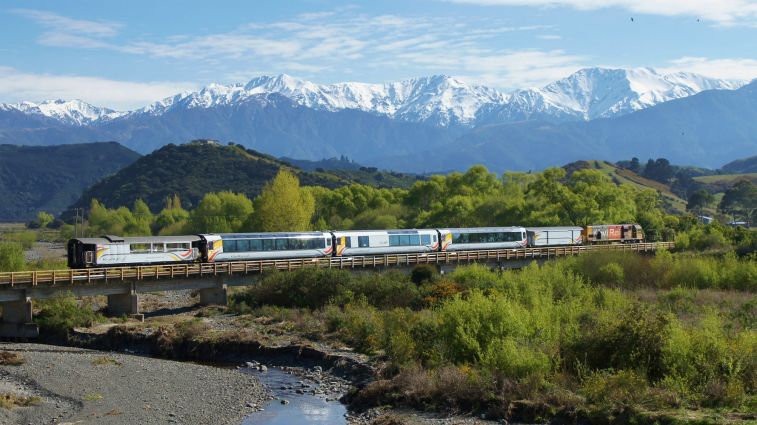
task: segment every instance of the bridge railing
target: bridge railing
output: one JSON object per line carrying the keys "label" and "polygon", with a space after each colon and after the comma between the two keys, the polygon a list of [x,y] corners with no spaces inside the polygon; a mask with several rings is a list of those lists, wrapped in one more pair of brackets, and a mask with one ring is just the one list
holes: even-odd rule
{"label": "bridge railing", "polygon": [[156,279],[200,278],[208,276],[258,274],[266,270],[279,270],[284,271],[305,268],[362,268],[463,262],[499,261],[570,256],[590,251],[613,251],[646,252],[663,248],[672,249],[675,245],[671,242],[657,242],[659,243],[615,244],[582,246],[491,250],[461,251],[346,257],[306,258],[271,260],[259,260],[212,263],[192,263],[165,265],[114,267],[100,268],[28,271],[0,273],[0,288],[18,285],[59,285],[83,283]]}

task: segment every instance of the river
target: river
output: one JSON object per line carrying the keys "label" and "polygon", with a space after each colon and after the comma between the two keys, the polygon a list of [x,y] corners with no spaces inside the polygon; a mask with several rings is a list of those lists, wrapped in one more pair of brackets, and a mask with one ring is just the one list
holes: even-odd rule
{"label": "river", "polygon": [[[254,374],[265,385],[271,390],[275,398],[266,404],[261,411],[251,414],[243,421],[241,425],[280,425],[303,424],[346,424],[346,406],[337,401],[327,401],[322,395],[312,394],[312,390],[317,389],[317,384],[304,388],[300,379],[296,376],[285,372],[275,367],[271,367],[265,372],[258,372],[249,368],[239,369],[243,372]],[[282,404],[282,400],[286,400],[288,404]],[[301,390],[302,394],[297,393],[297,389]]]}

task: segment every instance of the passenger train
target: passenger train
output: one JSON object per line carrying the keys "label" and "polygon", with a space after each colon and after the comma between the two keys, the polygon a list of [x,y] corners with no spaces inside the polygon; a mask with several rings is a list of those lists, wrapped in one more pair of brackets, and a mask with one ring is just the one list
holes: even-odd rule
{"label": "passenger train", "polygon": [[583,227],[500,227],[386,230],[361,230],[310,232],[204,234],[182,236],[124,237],[108,235],[97,238],[77,238],[69,240],[67,247],[68,267],[73,268],[212,262],[305,258],[344,257],[389,254],[446,252],[468,250],[513,249],[529,247],[568,246],[589,243],[622,243],[641,242],[645,239],[640,225],[628,224],[624,225],[598,225]]}

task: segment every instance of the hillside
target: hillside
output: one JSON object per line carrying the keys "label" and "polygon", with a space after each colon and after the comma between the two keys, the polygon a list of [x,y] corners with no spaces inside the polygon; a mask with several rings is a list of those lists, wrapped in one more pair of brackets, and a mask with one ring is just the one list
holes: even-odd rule
{"label": "hillside", "polygon": [[46,211],[57,215],[81,195],[82,191],[102,178],[115,172],[138,159],[138,154],[114,142],[77,144],[42,147],[0,145],[0,199],[4,199],[0,206],[0,222],[17,221],[26,221],[35,217],[38,211]]}
{"label": "hillside", "polygon": [[641,176],[630,170],[619,167],[616,165],[606,161],[594,160],[588,161],[579,161],[568,164],[563,167],[570,173],[578,170],[590,168],[598,170],[609,177],[617,184],[628,184],[635,187],[643,189],[651,189],[659,193],[665,208],[672,211],[681,212],[685,211],[686,201],[672,192],[670,186]]}
{"label": "hillside", "polygon": [[730,162],[722,166],[721,170],[723,173],[732,174],[757,173],[757,155],[747,158],[741,159]]}
{"label": "hillside", "polygon": [[276,158],[232,144],[224,145],[211,141],[198,140],[182,145],[169,144],[142,158],[115,174],[95,184],[83,193],[81,197],[72,207],[88,207],[92,199],[96,198],[108,207],[131,206],[136,199],[143,199],[155,213],[164,207],[165,198],[178,193],[185,208],[194,208],[206,193],[224,191],[243,193],[251,198],[259,194],[265,184],[272,179],[282,166],[298,174],[301,184],[308,186],[316,185],[332,188],[361,181],[348,171],[343,174],[325,171],[312,172],[304,171]]}
{"label": "hillside", "polygon": [[327,172],[341,178],[359,183],[382,188],[389,188],[393,187],[408,188],[415,182],[424,178],[423,176],[417,174],[396,172],[385,170],[380,170],[375,167],[365,167],[358,163],[345,158],[332,158],[315,161],[303,160],[284,157],[279,159],[305,171],[320,172]]}

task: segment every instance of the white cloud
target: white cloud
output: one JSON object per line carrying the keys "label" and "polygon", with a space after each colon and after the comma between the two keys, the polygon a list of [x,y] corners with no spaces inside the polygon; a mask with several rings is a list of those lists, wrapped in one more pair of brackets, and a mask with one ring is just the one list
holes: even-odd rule
{"label": "white cloud", "polygon": [[757,78],[757,60],[745,58],[730,58],[712,59],[704,57],[684,57],[670,61],[668,66],[658,68],[666,72],[677,72],[681,71],[701,74],[709,77],[734,80],[751,80]]}
{"label": "white cloud", "polygon": [[116,35],[123,25],[119,23],[104,21],[98,21],[75,19],[56,14],[52,12],[46,11],[27,9],[12,9],[12,13],[29,18],[41,25],[55,31],[84,34],[99,37],[108,37]]}
{"label": "white cloud", "polygon": [[163,81],[151,82],[137,82],[113,80],[96,77],[29,73],[20,71],[10,67],[0,66],[0,100],[11,103],[27,100],[32,101],[39,101],[53,99],[79,99],[94,105],[108,107],[120,110],[134,109],[176,94],[182,91],[197,89],[197,85],[191,83]]}
{"label": "white cloud", "polygon": [[626,9],[632,12],[638,13],[670,16],[681,15],[691,16],[727,25],[735,24],[743,21],[752,22],[757,19],[757,1],[753,0],[446,0],[450,2],[496,6],[570,7],[581,10],[594,10],[602,8],[616,7]]}
{"label": "white cloud", "polygon": [[61,47],[106,50],[169,60],[196,68],[207,75],[239,75],[231,66],[241,69],[268,69],[306,76],[318,80],[319,75],[344,73],[358,62],[365,73],[383,74],[386,69],[398,71],[406,77],[428,74],[464,75],[468,79],[506,89],[520,88],[523,84],[538,85],[547,83],[555,76],[561,77],[581,66],[583,58],[559,50],[503,49],[515,32],[542,32],[556,28],[549,25],[503,25],[501,20],[493,18],[462,20],[452,17],[438,17],[383,15],[368,15],[348,7],[336,13],[303,14],[281,21],[247,23],[225,32],[198,35],[174,34],[164,37],[113,41],[99,36],[106,31],[72,32],[48,29],[37,39],[40,44]]}

